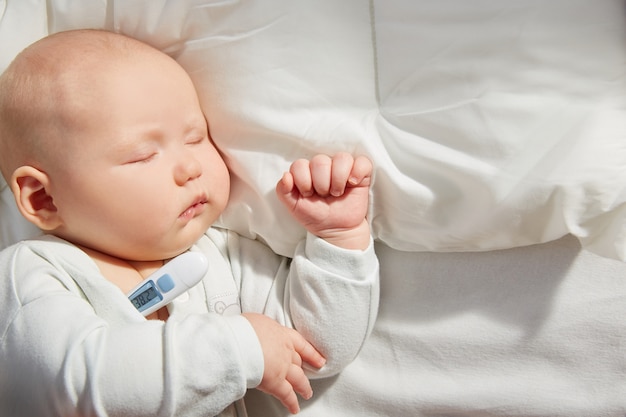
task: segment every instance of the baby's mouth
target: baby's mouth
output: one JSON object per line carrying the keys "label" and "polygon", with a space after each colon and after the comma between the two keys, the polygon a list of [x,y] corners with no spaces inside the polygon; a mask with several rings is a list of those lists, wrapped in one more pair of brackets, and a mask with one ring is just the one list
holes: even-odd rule
{"label": "baby's mouth", "polygon": [[205,196],[198,198],[186,209],[179,215],[179,218],[188,219],[195,217],[201,213],[204,209],[208,201]]}

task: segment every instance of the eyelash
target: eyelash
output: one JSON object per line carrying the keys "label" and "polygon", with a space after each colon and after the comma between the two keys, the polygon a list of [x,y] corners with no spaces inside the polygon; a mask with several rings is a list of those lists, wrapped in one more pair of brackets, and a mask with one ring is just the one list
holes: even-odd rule
{"label": "eyelash", "polygon": [[142,156],[132,160],[128,161],[127,164],[131,164],[146,163],[152,160],[157,154],[158,153],[153,153],[151,154],[146,156]]}
{"label": "eyelash", "polygon": [[186,144],[190,145],[194,145],[202,143],[205,139],[205,137],[198,137],[196,138],[195,138],[186,142]]}
{"label": "eyelash", "polygon": [[[134,164],[145,163],[149,162],[157,156],[158,152],[154,152],[152,153],[144,156],[140,156],[134,159],[128,161],[126,164]],[[208,139],[205,137],[201,136],[193,139],[189,140],[184,144],[189,145],[197,145],[203,143],[205,139]]]}

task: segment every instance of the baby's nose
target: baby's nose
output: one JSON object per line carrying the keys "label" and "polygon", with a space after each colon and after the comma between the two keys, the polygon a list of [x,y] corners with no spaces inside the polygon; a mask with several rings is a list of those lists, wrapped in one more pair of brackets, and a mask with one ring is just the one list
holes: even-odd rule
{"label": "baby's nose", "polygon": [[192,155],[191,152],[186,152],[185,157],[180,160],[175,169],[175,179],[178,185],[183,185],[187,182],[196,178],[200,176],[202,172],[202,168],[200,163],[195,156]]}

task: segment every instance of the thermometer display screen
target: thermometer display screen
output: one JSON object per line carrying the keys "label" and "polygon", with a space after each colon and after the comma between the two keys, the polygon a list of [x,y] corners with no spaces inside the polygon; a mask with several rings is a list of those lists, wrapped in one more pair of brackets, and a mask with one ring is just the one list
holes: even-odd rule
{"label": "thermometer display screen", "polygon": [[190,252],[180,254],[146,277],[130,291],[126,295],[133,306],[145,317],[166,306],[183,293],[200,282],[208,270],[208,261],[205,256],[198,252]]}
{"label": "thermometer display screen", "polygon": [[160,301],[162,297],[160,295],[152,282],[150,282],[145,286],[130,299],[134,306],[141,311],[149,305],[154,304],[150,302],[156,301]]}

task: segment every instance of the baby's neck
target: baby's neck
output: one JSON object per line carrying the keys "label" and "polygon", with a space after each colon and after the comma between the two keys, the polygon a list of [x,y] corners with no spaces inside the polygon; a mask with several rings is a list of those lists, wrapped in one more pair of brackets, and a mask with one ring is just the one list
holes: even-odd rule
{"label": "baby's neck", "polygon": [[[80,247],[95,262],[103,276],[119,288],[125,294],[127,294],[149,275],[154,272],[164,264],[164,260],[152,261],[131,261],[122,259],[87,248]],[[168,308],[164,307],[146,317],[149,319],[156,319],[165,321],[169,317]]]}
{"label": "baby's neck", "polygon": [[126,294],[129,292],[147,276],[154,272],[164,264],[164,260],[150,261],[132,261],[119,258],[88,248],[80,247],[95,262],[103,276],[122,290]]}

